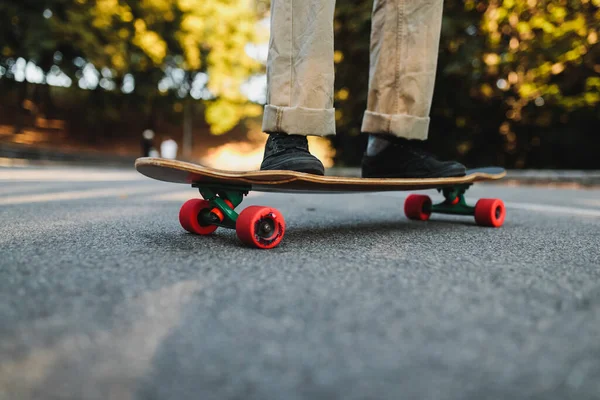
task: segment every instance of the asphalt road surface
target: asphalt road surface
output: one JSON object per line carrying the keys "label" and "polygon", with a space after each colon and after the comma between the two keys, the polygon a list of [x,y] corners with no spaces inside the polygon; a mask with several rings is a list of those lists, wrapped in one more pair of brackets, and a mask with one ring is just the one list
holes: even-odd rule
{"label": "asphalt road surface", "polygon": [[562,399],[600,399],[600,191],[479,184],[470,191],[470,198],[502,197],[509,212],[503,229],[478,228],[470,218],[438,216],[426,223],[407,221],[402,211],[404,193],[339,195],[297,195],[253,194],[243,203],[276,206],[285,216],[288,226],[286,238],[278,249],[263,251],[241,247],[233,231],[220,230],[208,238],[183,233],[177,217],[180,204],[197,194],[192,188],[152,181],[131,170],[64,168],[0,168],[0,399]]}

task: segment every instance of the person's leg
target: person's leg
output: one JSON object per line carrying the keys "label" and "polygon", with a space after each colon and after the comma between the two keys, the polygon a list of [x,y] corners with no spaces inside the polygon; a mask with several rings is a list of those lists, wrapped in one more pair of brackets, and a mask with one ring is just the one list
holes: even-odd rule
{"label": "person's leg", "polygon": [[447,176],[465,175],[465,168],[461,164],[450,162],[443,163],[417,149],[414,140],[427,140],[429,125],[429,116],[434,87],[443,10],[443,0],[375,0],[373,6],[368,104],[363,120],[362,131],[370,134],[367,152],[363,161],[363,176],[414,177]]}
{"label": "person's leg", "polygon": [[261,169],[284,169],[323,174],[323,167],[319,160],[310,154],[305,136],[310,135],[322,136],[335,134],[335,113],[333,107],[334,80],[333,47],[333,24],[335,0],[272,0],[271,9],[271,34],[267,65],[268,92],[263,121],[263,130],[270,134]]}

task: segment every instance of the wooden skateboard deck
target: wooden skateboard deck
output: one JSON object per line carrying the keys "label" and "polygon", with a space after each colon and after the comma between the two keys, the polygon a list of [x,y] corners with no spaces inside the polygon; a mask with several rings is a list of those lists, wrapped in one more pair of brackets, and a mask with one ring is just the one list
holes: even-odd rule
{"label": "wooden skateboard deck", "polygon": [[135,164],[137,170],[144,175],[151,178],[167,182],[189,184],[196,184],[207,183],[249,187],[251,191],[275,192],[334,193],[400,191],[434,189],[457,185],[470,184],[481,181],[502,179],[507,173],[503,168],[493,167],[468,170],[466,176],[453,178],[431,178],[419,179],[338,177],[334,176],[321,176],[290,171],[260,171],[238,172],[219,170],[187,162],[154,158],[139,158]]}
{"label": "wooden skateboard deck", "polygon": [[443,193],[445,201],[434,205],[428,195],[411,195],[405,200],[404,211],[408,219],[426,221],[434,213],[474,216],[478,226],[499,227],[503,224],[506,212],[503,202],[498,199],[480,199],[474,207],[467,204],[463,195],[474,182],[502,179],[506,174],[504,169],[496,167],[468,170],[465,177],[415,179],[385,178],[356,178],[314,175],[289,171],[260,171],[238,172],[218,170],[191,163],[157,158],[139,158],[135,164],[136,169],[145,176],[162,181],[191,185],[198,189],[202,197],[189,200],[180,209],[179,220],[182,227],[189,232],[199,235],[210,235],[219,227],[235,229],[238,237],[244,244],[263,249],[270,249],[279,245],[285,233],[285,222],[281,213],[272,207],[250,206],[238,213],[236,209],[250,191],[301,193],[340,193],[398,191],[436,189]]}
{"label": "wooden skateboard deck", "polygon": [[506,213],[502,199],[480,199],[474,207],[467,204],[463,195],[474,182],[499,179],[506,175],[505,169],[494,167],[469,170],[466,176],[450,178],[406,179],[391,178],[381,179],[350,178],[335,176],[321,176],[290,171],[261,171],[239,172],[217,170],[190,163],[156,158],[139,158],[135,163],[136,170],[148,177],[167,182],[189,184],[198,189],[203,199],[190,199],[179,209],[179,222],[186,231],[199,235],[210,235],[219,227],[235,229],[238,237],[245,244],[263,249],[271,249],[279,245],[285,233],[285,221],[282,214],[273,207],[249,206],[238,214],[235,210],[250,191],[302,193],[339,193],[437,189],[444,194],[445,201],[434,205],[428,195],[411,195],[404,201],[404,212],[409,219],[425,221],[434,213],[475,216],[476,225],[498,227],[503,224]]}

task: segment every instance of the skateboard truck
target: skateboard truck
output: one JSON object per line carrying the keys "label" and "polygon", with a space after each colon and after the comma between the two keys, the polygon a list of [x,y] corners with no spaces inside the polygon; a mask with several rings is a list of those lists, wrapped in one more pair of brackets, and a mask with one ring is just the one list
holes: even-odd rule
{"label": "skateboard truck", "polygon": [[283,238],[285,231],[285,221],[280,212],[274,208],[258,206],[250,206],[246,208],[239,214],[234,209],[240,205],[243,199],[251,190],[251,186],[241,186],[205,183],[191,185],[198,188],[203,199],[193,199],[186,202],[180,209],[179,218],[182,227],[189,232],[201,235],[208,235],[214,232],[218,227],[222,227],[236,230],[237,235],[242,242],[248,245],[264,249],[269,249],[277,246]]}
{"label": "skateboard truck", "polygon": [[432,213],[474,216],[477,225],[493,227],[499,227],[503,224],[506,213],[504,203],[499,199],[480,199],[474,207],[467,204],[465,198],[465,194],[472,184],[466,184],[444,187],[437,190],[443,194],[445,199],[441,203],[433,204],[430,197],[425,195],[409,195],[405,201],[405,215],[412,220],[419,220],[424,221],[428,220]]}
{"label": "skateboard truck", "polygon": [[441,203],[432,205],[432,213],[450,214],[459,215],[474,215],[475,211],[475,208],[467,204],[464,196],[471,184],[463,185],[438,189],[444,196],[445,200]]}
{"label": "skateboard truck", "polygon": [[221,185],[216,185],[204,184],[200,185],[194,184],[193,186],[199,189],[200,195],[213,207],[204,209],[199,213],[198,218],[201,225],[207,226],[214,225],[232,229],[235,229],[237,220],[239,215],[234,209],[243,202],[243,197],[248,194],[250,188],[237,187],[225,188]]}

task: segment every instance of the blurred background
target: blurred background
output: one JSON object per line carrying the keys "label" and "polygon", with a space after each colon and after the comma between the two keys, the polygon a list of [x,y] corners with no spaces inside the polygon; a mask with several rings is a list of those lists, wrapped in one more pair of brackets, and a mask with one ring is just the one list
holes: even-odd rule
{"label": "blurred background", "polygon": [[[261,133],[261,117],[266,88],[265,67],[269,34],[269,0],[5,0],[0,3],[0,157],[115,160],[128,161],[144,154],[166,155],[228,169],[256,169],[260,163],[266,136]],[[471,166],[499,164],[509,168],[600,169],[600,0],[446,0],[439,62],[430,133],[432,150],[444,158],[455,158]],[[336,101],[337,137],[325,139],[311,138],[311,150],[329,166],[357,166],[367,139],[358,133],[366,103],[371,0],[338,1],[335,25]]]}

